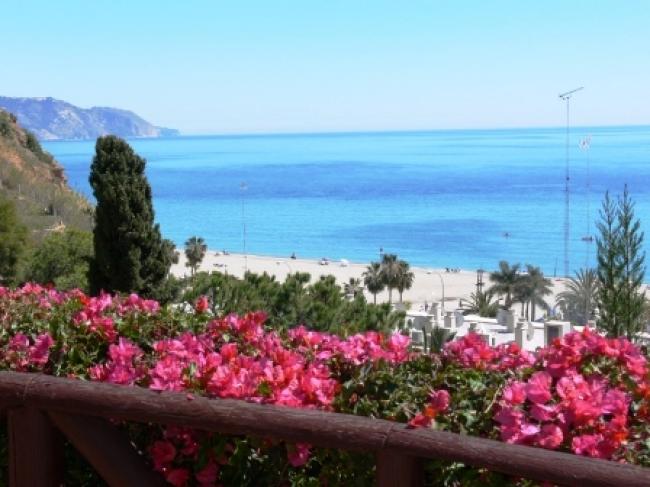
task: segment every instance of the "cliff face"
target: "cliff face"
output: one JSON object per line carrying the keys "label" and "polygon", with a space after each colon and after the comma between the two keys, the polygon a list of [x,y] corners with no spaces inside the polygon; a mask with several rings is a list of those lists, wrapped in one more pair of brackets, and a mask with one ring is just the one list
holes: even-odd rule
{"label": "cliff face", "polygon": [[0,196],[13,200],[20,219],[31,231],[34,237],[38,239],[53,229],[61,229],[68,226],[80,229],[87,230],[91,229],[93,209],[91,204],[82,196],[74,192],[68,187],[63,168],[51,155],[43,150],[35,136],[21,127],[17,122],[16,117],[6,111],[0,110]]}
{"label": "cliff face", "polygon": [[20,98],[0,97],[0,107],[16,115],[19,123],[42,140],[71,139],[94,139],[102,135],[112,134],[124,137],[165,137],[179,135],[177,130],[154,126],[131,111],[102,107],[93,107],[89,109],[80,108],[66,102],[52,98]]}

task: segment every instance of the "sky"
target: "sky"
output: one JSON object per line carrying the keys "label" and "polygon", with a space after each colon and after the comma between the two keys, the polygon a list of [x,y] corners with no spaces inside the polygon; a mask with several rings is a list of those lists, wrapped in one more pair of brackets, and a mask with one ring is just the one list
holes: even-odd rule
{"label": "sky", "polygon": [[650,124],[650,2],[643,0],[547,0],[540,2],[493,0],[404,1],[362,0],[235,0],[227,1],[115,0],[0,0],[0,96],[52,96],[82,107],[110,106],[132,110],[157,125],[177,128],[187,134],[277,132],[307,132],[558,126],[564,124],[564,107],[556,95],[579,86],[586,87],[572,99],[572,125],[617,125]]}

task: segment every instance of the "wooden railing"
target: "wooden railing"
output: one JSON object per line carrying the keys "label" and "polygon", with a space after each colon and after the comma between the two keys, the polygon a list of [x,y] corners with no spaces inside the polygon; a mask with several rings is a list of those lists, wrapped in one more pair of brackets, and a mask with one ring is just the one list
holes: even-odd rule
{"label": "wooden railing", "polygon": [[0,408],[7,412],[10,448],[10,486],[15,487],[59,486],[62,478],[61,433],[71,442],[110,486],[131,486],[164,485],[163,479],[150,468],[125,437],[107,418],[131,421],[184,426],[206,431],[305,442],[316,446],[377,453],[377,485],[382,486],[415,486],[423,483],[422,459],[451,460],[516,476],[563,485],[598,486],[650,486],[650,469],[528,447],[507,444],[491,440],[428,429],[407,429],[404,424],[350,415],[251,403],[236,400],[190,397],[181,393],[161,393],[137,387],[127,387],[34,374],[0,372]]}

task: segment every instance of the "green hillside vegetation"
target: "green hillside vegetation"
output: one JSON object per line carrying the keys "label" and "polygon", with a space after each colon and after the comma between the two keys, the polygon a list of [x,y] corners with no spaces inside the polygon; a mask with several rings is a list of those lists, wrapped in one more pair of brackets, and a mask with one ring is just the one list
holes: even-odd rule
{"label": "green hillside vegetation", "polygon": [[0,284],[15,284],[29,279],[46,284],[55,284],[64,289],[72,287],[87,287],[87,272],[89,259],[92,252],[91,231],[94,210],[92,205],[82,196],[69,188],[62,168],[50,154],[44,151],[34,135],[17,124],[16,117],[0,109]]}
{"label": "green hillside vegetation", "polygon": [[35,136],[18,125],[14,116],[6,111],[0,110],[0,195],[14,204],[18,218],[27,228],[31,242],[37,244],[49,233],[67,228],[89,231],[92,227],[92,205],[81,195],[71,190],[67,185],[63,169],[51,155],[43,150]]}

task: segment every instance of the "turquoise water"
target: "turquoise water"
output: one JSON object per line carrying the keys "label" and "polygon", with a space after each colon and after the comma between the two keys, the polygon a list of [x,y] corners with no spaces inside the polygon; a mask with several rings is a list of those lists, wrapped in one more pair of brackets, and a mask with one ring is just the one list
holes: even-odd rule
{"label": "turquoise water", "polygon": [[[564,129],[520,129],[340,134],[188,137],[130,140],[136,151],[148,159],[147,172],[153,190],[156,215],[165,236],[180,245],[191,235],[204,236],[210,248],[244,251],[243,226],[245,221],[247,252],[256,254],[286,256],[345,258],[356,262],[377,259],[380,247],[417,265],[493,269],[500,259],[540,265],[549,275],[563,273],[564,175]],[[650,223],[650,127],[573,128],[571,140],[571,219],[570,266],[573,270],[595,261],[595,245],[580,240],[593,226],[605,190],[618,193],[628,184],[644,228]],[[56,141],[43,144],[64,166],[72,187],[91,196],[87,177],[95,143],[90,141]],[[587,152],[578,147],[581,137],[592,135],[591,147]]]}

